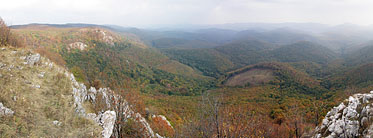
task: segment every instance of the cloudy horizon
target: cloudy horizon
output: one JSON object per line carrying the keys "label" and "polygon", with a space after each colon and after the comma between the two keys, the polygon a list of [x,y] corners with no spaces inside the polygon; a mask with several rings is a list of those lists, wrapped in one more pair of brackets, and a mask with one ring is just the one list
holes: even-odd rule
{"label": "cloudy horizon", "polygon": [[154,25],[181,24],[216,24],[239,23],[282,23],[286,22],[303,23],[317,23],[333,25],[348,23],[362,25],[369,25],[373,24],[373,20],[370,15],[373,11],[373,1],[363,0],[264,0],[181,0],[177,1],[173,0],[138,0],[134,1],[128,0],[29,0],[0,0],[2,4],[0,6],[0,16],[7,22],[12,25],[35,23],[49,23],[53,24],[76,23],[107,24],[138,27]]}

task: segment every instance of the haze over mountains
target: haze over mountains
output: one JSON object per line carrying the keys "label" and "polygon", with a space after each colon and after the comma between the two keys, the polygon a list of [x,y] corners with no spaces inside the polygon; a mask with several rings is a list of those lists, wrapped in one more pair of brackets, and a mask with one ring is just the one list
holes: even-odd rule
{"label": "haze over mountains", "polygon": [[193,43],[197,43],[194,45],[200,45],[198,48],[212,47],[218,45],[237,40],[248,39],[255,39],[281,45],[293,43],[299,41],[309,41],[320,44],[331,49],[339,54],[343,54],[347,51],[353,51],[372,40],[373,26],[362,26],[350,24],[343,24],[334,26],[314,23],[237,23],[235,24],[207,25],[187,25],[179,27],[159,28],[142,29],[130,28],[125,28],[118,26],[111,26],[115,29],[125,32],[130,32],[138,35],[140,38],[157,47],[160,43],[164,45],[171,45],[166,43],[175,43],[174,46],[181,46],[185,44],[188,46],[194,46]]}
{"label": "haze over mountains", "polygon": [[[213,137],[221,132],[227,137],[238,135],[242,137],[299,137],[313,134],[313,129],[321,123],[321,119],[334,106],[353,93],[372,90],[373,39],[373,31],[371,27],[347,24],[335,26],[311,23],[282,23],[278,24],[262,23],[243,23],[241,24],[200,25],[160,28],[138,28],[109,25],[81,24],[34,24],[9,26],[12,33],[22,44],[6,50],[6,55],[11,55],[12,51],[27,49],[36,52],[72,73],[77,82],[85,86],[97,89],[108,87],[128,102],[132,110],[139,114],[138,118],[145,120],[139,122],[130,118],[115,118],[117,122],[113,124],[114,130],[124,127],[122,131],[112,131],[115,136],[153,136],[160,135],[168,137]],[[116,113],[122,112],[114,101],[113,107],[100,105],[103,103],[91,101],[89,107],[83,107],[100,116],[105,110],[112,110]],[[9,97],[1,95],[6,107],[13,108]],[[40,131],[34,127],[21,134],[11,134],[11,136],[27,136],[27,132]],[[18,125],[7,119],[9,129]],[[138,125],[148,127],[145,134]],[[19,117],[23,115],[16,112],[14,116]],[[238,126],[233,133],[227,132]],[[12,76],[3,70],[2,74]],[[12,89],[12,85],[6,85],[8,89]],[[223,123],[228,125],[219,125],[215,122]],[[6,43],[4,47],[11,47]],[[256,133],[259,129],[261,133]]]}
{"label": "haze over mountains", "polygon": [[373,1],[365,0],[0,0],[0,137],[83,137],[126,138],[325,138],[352,138],[373,137],[373,17]]}

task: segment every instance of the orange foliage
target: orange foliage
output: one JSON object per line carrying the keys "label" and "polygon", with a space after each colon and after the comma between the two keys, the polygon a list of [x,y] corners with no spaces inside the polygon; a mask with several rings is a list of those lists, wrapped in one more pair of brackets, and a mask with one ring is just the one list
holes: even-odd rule
{"label": "orange foliage", "polygon": [[134,90],[130,89],[124,92],[123,93],[125,98],[130,105],[132,105],[133,109],[137,112],[141,114],[143,116],[147,115],[146,114],[145,109],[145,105],[143,99],[140,94],[139,91]]}
{"label": "orange foliage", "polygon": [[7,45],[15,47],[24,47],[23,41],[20,40],[17,35],[16,36],[1,18],[0,19],[0,46],[7,46]]}
{"label": "orange foliage", "polygon": [[40,47],[35,50],[35,51],[45,57],[46,57],[55,63],[61,66],[63,66],[67,63],[65,61],[61,56],[61,55],[54,52],[51,51],[53,50],[47,50],[46,48]]}
{"label": "orange foliage", "polygon": [[163,136],[173,137],[175,132],[174,133],[174,129],[170,126],[169,126],[167,121],[162,119],[160,116],[153,116],[152,119],[151,123],[150,123],[154,131],[158,133]]}

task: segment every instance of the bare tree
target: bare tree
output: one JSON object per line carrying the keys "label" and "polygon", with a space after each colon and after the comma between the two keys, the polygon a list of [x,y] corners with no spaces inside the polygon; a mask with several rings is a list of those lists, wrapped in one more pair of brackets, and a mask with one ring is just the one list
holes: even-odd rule
{"label": "bare tree", "polygon": [[315,114],[314,119],[315,117],[314,121],[314,125],[317,126],[319,125],[319,118],[320,118],[322,114],[322,110],[325,109],[325,105],[324,102],[320,101],[314,100],[312,104],[313,104]]}
{"label": "bare tree", "polygon": [[249,105],[243,106],[242,105],[228,104],[224,102],[223,95],[210,95],[207,93],[202,96],[199,112],[198,115],[198,120],[192,120],[189,122],[187,122],[183,129],[178,130],[175,136],[178,137],[185,137],[208,138],[228,138],[251,137],[270,137],[270,133],[271,133],[273,129],[267,126],[265,121],[259,118],[265,115],[256,115],[251,109],[250,111]]}
{"label": "bare tree", "polygon": [[213,137],[215,134],[217,138],[222,138],[220,125],[222,120],[221,116],[220,109],[222,105],[221,100],[223,98],[216,96],[211,96],[207,93],[202,96],[201,109],[200,119],[202,136],[207,138],[212,137]]}
{"label": "bare tree", "polygon": [[292,110],[288,113],[288,117],[291,118],[289,124],[294,130],[295,136],[296,138],[300,138],[302,136],[303,132],[303,128],[304,122],[303,123],[304,118],[303,117],[304,113],[299,107],[298,103],[296,103],[292,106],[291,106],[289,110]]}

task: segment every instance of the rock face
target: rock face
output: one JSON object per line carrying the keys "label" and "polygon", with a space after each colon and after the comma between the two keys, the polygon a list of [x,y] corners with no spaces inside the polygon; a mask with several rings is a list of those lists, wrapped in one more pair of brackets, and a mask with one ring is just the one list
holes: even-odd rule
{"label": "rock face", "polygon": [[356,94],[351,96],[338,106],[329,111],[323,120],[320,126],[316,127],[314,136],[312,137],[319,138],[323,137],[332,138],[344,138],[361,137],[368,138],[373,137],[373,90],[368,94]]}
{"label": "rock face", "polygon": [[106,111],[105,113],[101,114],[99,118],[102,118],[99,121],[101,126],[103,126],[104,130],[102,132],[102,136],[105,138],[110,138],[112,134],[114,128],[114,124],[116,119],[116,112],[114,111]]}
{"label": "rock face", "polygon": [[[67,72],[65,72],[65,76],[70,77],[71,83],[72,81],[73,94],[74,100],[75,112],[80,115],[93,120],[101,126],[103,127],[102,136],[105,138],[109,138],[112,134],[116,118],[116,113],[117,112],[108,110],[103,113],[99,113],[98,115],[91,113],[87,114],[85,109],[82,104],[86,101],[90,101],[94,102],[96,99],[96,95],[98,92],[102,94],[102,98],[107,102],[108,108],[110,108],[110,105],[109,98],[113,98],[114,94],[113,93],[110,89],[104,88],[100,88],[97,92],[96,88],[91,87],[88,91],[85,85],[76,81],[74,75]],[[106,94],[110,92],[111,94],[109,97],[108,94]]]}
{"label": "rock face", "polygon": [[[161,136],[153,132],[153,131],[149,124],[144,117],[140,114],[133,111],[131,106],[128,102],[124,101],[121,105],[111,103],[115,101],[120,97],[108,88],[101,88],[97,90],[96,88],[92,87],[88,90],[85,85],[76,81],[74,76],[66,71],[65,75],[69,77],[72,83],[73,89],[74,104],[76,113],[89,119],[93,120],[103,127],[102,135],[104,138],[108,138],[112,135],[116,118],[116,112],[111,110],[103,111],[97,115],[93,113],[89,113],[87,114],[85,108],[84,110],[83,104],[86,100],[94,103],[98,100],[104,101],[107,109],[116,108],[114,109],[122,108],[118,110],[120,110],[125,118],[121,121],[126,121],[127,119],[131,119],[135,120],[141,127],[140,132],[143,132],[143,137],[153,137],[162,138]],[[97,94],[100,94],[101,99],[97,99]],[[116,107],[111,107],[114,105]]]}
{"label": "rock face", "polygon": [[3,116],[11,116],[14,114],[14,110],[13,112],[12,110],[8,108],[3,106],[3,103],[0,102],[0,117]]}

